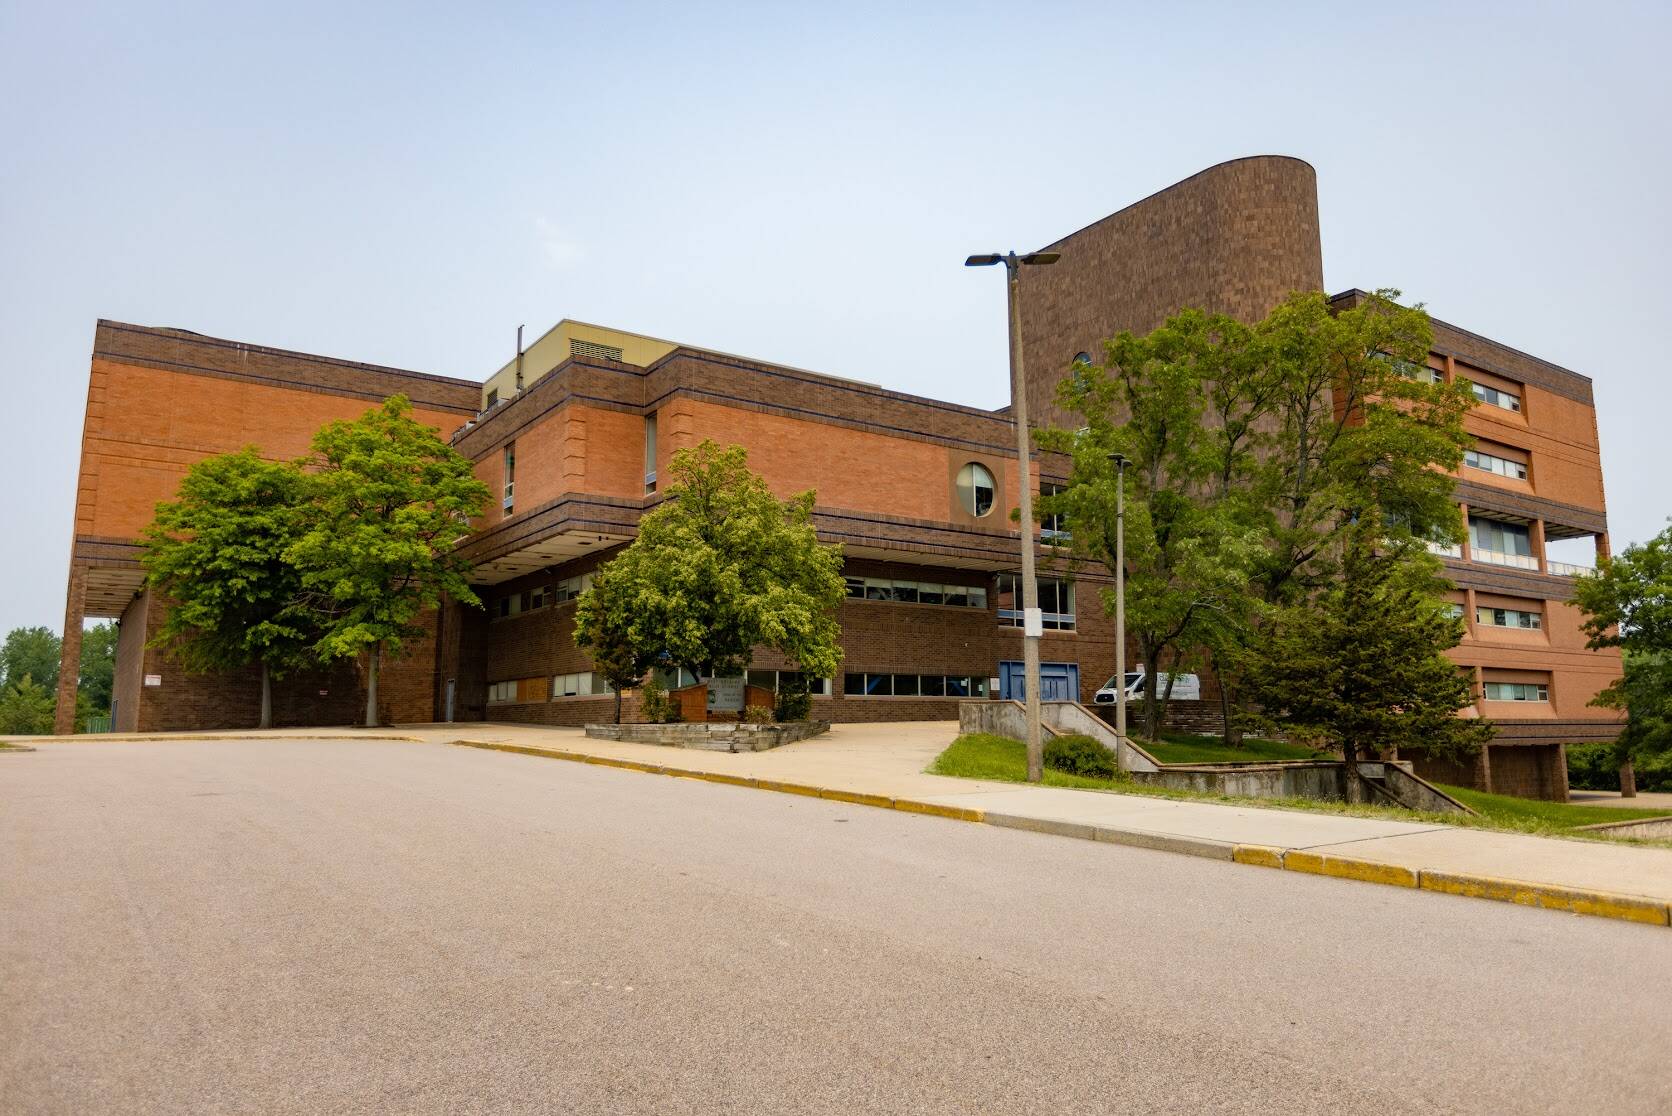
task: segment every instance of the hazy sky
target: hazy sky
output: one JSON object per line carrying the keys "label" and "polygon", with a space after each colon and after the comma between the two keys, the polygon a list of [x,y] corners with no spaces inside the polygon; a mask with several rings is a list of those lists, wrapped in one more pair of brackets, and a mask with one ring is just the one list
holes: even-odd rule
{"label": "hazy sky", "polygon": [[1206,166],[1249,153],[1295,154],[1318,168],[1327,287],[1399,287],[1437,316],[1594,377],[1615,546],[1657,533],[1672,510],[1666,479],[1667,346],[1672,18],[1667,4],[1119,5],[321,5],[0,3],[0,400],[7,422],[0,626],[61,624],[82,416],[95,320],[100,316],[480,380],[511,356],[519,322],[534,336],[565,315],[987,407],[1006,401],[1003,296],[998,274],[963,269],[968,252],[1037,247]]}

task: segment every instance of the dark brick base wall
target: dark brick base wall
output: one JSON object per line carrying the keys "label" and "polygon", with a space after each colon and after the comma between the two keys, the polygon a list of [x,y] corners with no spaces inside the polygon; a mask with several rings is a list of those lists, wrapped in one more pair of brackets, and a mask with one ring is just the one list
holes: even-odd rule
{"label": "dark brick base wall", "polygon": [[1565,746],[1558,744],[1490,745],[1479,756],[1461,761],[1432,757],[1413,751],[1401,752],[1401,758],[1411,760],[1418,775],[1432,782],[1468,787],[1493,793],[1551,801],[1568,801]]}
{"label": "dark brick base wall", "polygon": [[[187,673],[167,650],[148,646],[162,622],[162,609],[148,592],[129,607],[119,643],[116,691],[121,730],[148,732],[189,731],[255,727],[260,721],[260,671],[256,668],[211,674]],[[299,672],[272,682],[274,727],[343,725],[363,722],[365,694],[362,664],[345,660],[328,669]],[[379,686],[379,711],[381,723],[418,722],[434,720],[435,646],[433,635],[410,643],[400,657],[386,656]],[[144,675],[159,676],[160,686],[143,686]],[[434,613],[424,624],[433,633]]]}

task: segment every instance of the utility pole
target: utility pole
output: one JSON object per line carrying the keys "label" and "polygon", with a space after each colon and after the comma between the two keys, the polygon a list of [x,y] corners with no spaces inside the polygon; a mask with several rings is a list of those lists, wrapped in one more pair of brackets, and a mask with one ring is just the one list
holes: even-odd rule
{"label": "utility pole", "polygon": [[1124,544],[1124,471],[1130,461],[1124,454],[1118,452],[1108,455],[1117,473],[1116,541],[1115,569],[1116,593],[1116,672],[1117,678],[1116,731],[1119,742],[1124,746],[1127,736],[1127,709]]}
{"label": "utility pole", "polygon": [[1040,251],[1019,257],[1014,251],[1004,255],[994,254],[969,256],[965,266],[988,266],[1004,263],[1007,273],[1012,414],[1016,427],[1021,558],[1027,781],[1040,782],[1043,777],[1043,756],[1039,646],[1043,631],[1042,613],[1038,606],[1030,440],[1021,338],[1019,302],[1019,266],[1055,264],[1061,254]]}

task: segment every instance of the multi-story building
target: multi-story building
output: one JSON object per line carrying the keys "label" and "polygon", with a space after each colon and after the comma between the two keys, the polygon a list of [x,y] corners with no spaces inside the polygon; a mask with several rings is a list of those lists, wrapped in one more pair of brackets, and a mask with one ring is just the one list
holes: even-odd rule
{"label": "multi-story building", "polygon": [[[161,620],[138,567],[138,532],[193,459],[253,443],[273,458],[300,455],[315,428],[399,390],[471,461],[496,498],[464,545],[485,609],[443,606],[379,688],[386,718],[399,721],[491,719],[572,725],[605,717],[612,699],[572,639],[574,601],[598,566],[633,537],[640,516],[660,500],[669,456],[704,439],[747,446],[751,464],[780,495],[814,488],[819,535],[843,546],[849,595],[839,611],[845,660],[840,677],[813,680],[816,714],[838,720],[953,718],[960,698],[1009,696],[1019,688],[1018,533],[1012,518],[1020,486],[1061,484],[1067,464],[1043,454],[1020,474],[1010,414],[894,392],[872,384],[565,320],[480,383],[108,322],[96,330],[66,615],[65,663],[75,663],[84,616],[121,618],[115,724],[121,730],[190,729],[252,722],[259,688],[255,674],[189,677],[149,641]],[[1583,651],[1563,569],[1547,561],[1548,541],[1584,533],[1607,539],[1589,380],[1438,322],[1432,369],[1475,381],[1484,401],[1469,422],[1481,441],[1458,486],[1471,520],[1471,545],[1448,562],[1471,633],[1456,655],[1481,681],[1481,711],[1503,727],[1476,769],[1447,775],[1522,793],[1564,797],[1562,745],[1617,732],[1616,718],[1584,703],[1619,671],[1618,658]],[[1024,270],[1022,336],[1030,406],[1042,424],[1056,419],[1053,388],[1072,360],[1120,329],[1146,330],[1185,304],[1256,319],[1293,290],[1323,288],[1314,171],[1300,160],[1262,156],[1215,166],[1058,242],[1059,266]],[[1114,669],[1113,630],[1100,604],[1106,576],[1056,560],[1057,524],[1042,527],[1045,695],[1089,699]],[[280,723],[349,722],[363,691],[348,665],[277,684],[274,709]],[[750,679],[770,688],[791,665],[762,653]]]}

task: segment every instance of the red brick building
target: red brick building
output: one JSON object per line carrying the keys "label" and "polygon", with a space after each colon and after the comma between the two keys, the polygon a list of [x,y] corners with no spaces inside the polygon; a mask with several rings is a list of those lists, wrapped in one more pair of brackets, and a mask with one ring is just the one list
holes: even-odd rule
{"label": "red brick building", "polygon": [[[844,675],[817,683],[816,713],[840,720],[954,718],[960,697],[1008,692],[1022,653],[1014,599],[1018,538],[1010,518],[1020,485],[1060,482],[1066,464],[1044,457],[1019,477],[1009,415],[890,391],[874,385],[565,321],[483,384],[230,342],[179,331],[100,322],[95,336],[66,614],[65,663],[76,662],[84,616],[121,618],[115,726],[128,731],[253,724],[259,688],[255,674],[192,678],[146,642],[159,622],[139,571],[135,538],[192,460],[254,443],[273,458],[300,455],[316,428],[399,391],[469,459],[498,499],[465,545],[486,610],[445,607],[429,622],[431,636],[391,664],[379,693],[393,721],[490,719],[574,724],[606,716],[611,700],[570,638],[575,597],[610,551],[630,540],[672,452],[706,439],[747,446],[751,464],[780,495],[815,488],[819,534],[844,546],[850,596],[842,607]],[[1432,369],[1481,384],[1481,405],[1469,421],[1481,444],[1458,484],[1471,520],[1471,545],[1447,560],[1470,631],[1456,658],[1480,678],[1481,710],[1504,727],[1475,771],[1448,774],[1516,792],[1565,797],[1561,746],[1616,733],[1617,721],[1584,703],[1619,672],[1618,657],[1585,652],[1567,599],[1568,572],[1545,557],[1549,540],[1590,535],[1603,552],[1607,527],[1588,379],[1439,322]],[[1054,383],[1074,357],[1120,329],[1146,330],[1185,304],[1256,319],[1293,290],[1323,288],[1314,172],[1300,160],[1262,156],[1215,166],[1057,242],[1059,266],[1024,270],[1022,334],[1032,414],[1052,420]],[[1047,691],[1088,700],[1114,669],[1113,631],[1100,605],[1101,575],[1057,568],[1048,545],[1042,567]],[[278,683],[274,713],[281,724],[352,721],[361,691],[355,669]],[[751,673],[764,686],[786,665],[763,654]]]}

